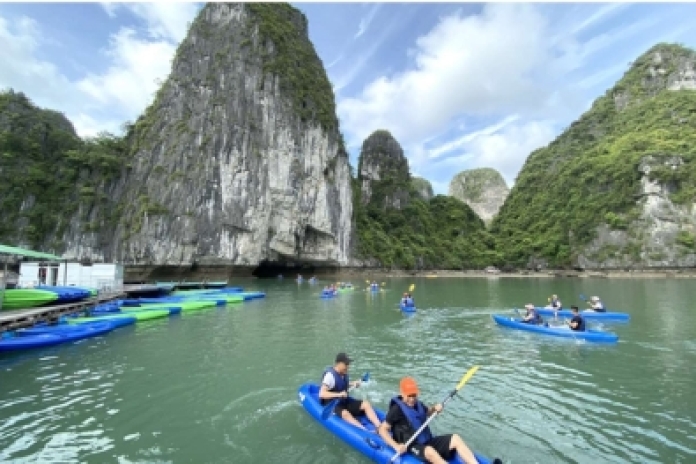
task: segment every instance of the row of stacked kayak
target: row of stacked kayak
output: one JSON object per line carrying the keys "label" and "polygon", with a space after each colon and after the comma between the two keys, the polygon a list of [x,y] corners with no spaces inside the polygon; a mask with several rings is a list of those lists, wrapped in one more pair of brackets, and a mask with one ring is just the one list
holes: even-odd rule
{"label": "row of stacked kayak", "polygon": [[39,323],[32,327],[3,333],[0,339],[0,351],[13,351],[44,347],[72,342],[105,334],[115,329],[140,322],[213,307],[241,303],[248,300],[266,297],[264,292],[246,292],[240,287],[178,292],[170,296],[159,298],[142,298],[113,301],[95,306],[87,316],[72,316],[62,317],[58,324]]}
{"label": "row of stacked kayak", "polygon": [[30,308],[53,304],[55,305],[81,301],[93,297],[97,295],[97,289],[69,286],[36,286],[38,287],[23,289],[6,289],[3,294],[2,310],[11,310],[25,308]]}

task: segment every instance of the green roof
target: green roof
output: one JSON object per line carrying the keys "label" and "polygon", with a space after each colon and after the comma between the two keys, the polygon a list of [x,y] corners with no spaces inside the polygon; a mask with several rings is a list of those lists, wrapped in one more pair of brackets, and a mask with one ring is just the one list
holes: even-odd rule
{"label": "green roof", "polygon": [[0,244],[0,254],[4,254],[17,255],[23,256],[43,259],[60,261],[64,260],[64,258],[51,254],[24,249],[17,247],[8,246]]}

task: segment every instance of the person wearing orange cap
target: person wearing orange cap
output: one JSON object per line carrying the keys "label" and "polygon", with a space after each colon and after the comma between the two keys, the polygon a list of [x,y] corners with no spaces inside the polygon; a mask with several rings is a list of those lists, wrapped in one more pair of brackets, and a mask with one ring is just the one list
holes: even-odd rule
{"label": "person wearing orange cap", "polygon": [[[420,392],[416,381],[411,377],[404,377],[400,383],[400,395],[391,399],[388,412],[379,429],[379,433],[383,440],[401,455],[408,451],[422,462],[445,464],[456,455],[467,464],[478,464],[478,460],[458,434],[449,434],[434,436],[429,427],[425,427],[406,450],[405,444],[424,423],[432,413],[442,411],[442,404],[438,403],[430,407],[426,407],[418,398]],[[497,457],[493,464],[503,464]]]}

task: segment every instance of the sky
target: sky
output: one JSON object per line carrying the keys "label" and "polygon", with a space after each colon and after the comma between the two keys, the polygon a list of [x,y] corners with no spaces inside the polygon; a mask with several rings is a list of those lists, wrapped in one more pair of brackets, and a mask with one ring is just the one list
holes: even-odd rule
{"label": "sky", "polygon": [[[436,193],[446,194],[451,177],[463,170],[481,167],[497,168],[511,187],[528,154],[552,141],[628,70],[629,64],[657,42],[673,42],[696,48],[696,4],[552,3],[292,3],[308,17],[310,37],[334,87],[340,124],[354,167],[364,139],[377,129],[388,129],[403,147],[412,173],[430,180]],[[24,92],[36,105],[65,113],[83,138],[105,131],[120,134],[125,121],[134,121],[151,102],[162,81],[168,76],[176,49],[203,3],[170,2],[158,3],[0,3],[0,88]]]}

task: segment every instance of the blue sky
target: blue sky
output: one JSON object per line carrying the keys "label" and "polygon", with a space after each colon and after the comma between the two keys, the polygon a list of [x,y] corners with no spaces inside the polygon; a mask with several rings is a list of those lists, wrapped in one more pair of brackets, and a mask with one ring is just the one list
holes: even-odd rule
{"label": "blue sky", "polygon": [[[496,167],[511,185],[530,151],[547,144],[580,115],[626,71],[630,62],[657,42],[668,41],[696,47],[696,4],[510,3],[292,3],[308,16],[311,38],[334,86],[341,125],[354,166],[363,140],[376,129],[389,129],[405,150],[412,172],[430,180],[437,193],[446,193],[450,179],[461,170],[479,167]],[[37,105],[65,112],[83,137],[105,130],[118,133],[123,122],[135,120],[152,99],[160,83],[169,73],[174,52],[202,3],[0,3],[0,87],[25,92]]]}

